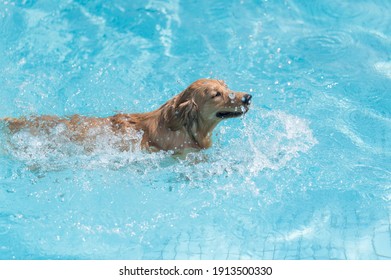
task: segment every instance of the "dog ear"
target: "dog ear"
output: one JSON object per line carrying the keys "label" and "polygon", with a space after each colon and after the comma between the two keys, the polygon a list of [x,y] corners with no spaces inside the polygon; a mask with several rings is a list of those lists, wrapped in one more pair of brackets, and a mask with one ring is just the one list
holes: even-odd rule
{"label": "dog ear", "polygon": [[187,101],[182,103],[178,106],[178,110],[179,114],[178,113],[179,118],[183,121],[183,125],[186,126],[190,126],[195,122],[197,121],[199,111],[197,105],[193,99]]}
{"label": "dog ear", "polygon": [[184,126],[187,127],[191,126],[195,122],[197,121],[198,115],[199,113],[197,104],[192,99],[183,102],[178,105],[171,106],[167,112],[165,120],[167,121],[167,126],[172,130],[177,130]]}

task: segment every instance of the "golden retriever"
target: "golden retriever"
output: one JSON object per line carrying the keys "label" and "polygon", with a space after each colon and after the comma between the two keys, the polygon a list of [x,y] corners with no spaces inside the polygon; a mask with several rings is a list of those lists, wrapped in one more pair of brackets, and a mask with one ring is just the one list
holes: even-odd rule
{"label": "golden retriever", "polygon": [[117,114],[106,118],[88,117],[76,115],[66,118],[62,118],[55,116],[41,116],[26,118],[3,118],[9,133],[15,133],[22,130],[35,135],[43,133],[49,135],[52,130],[61,125],[63,132],[69,140],[77,142],[88,150],[93,149],[96,138],[100,132],[105,131],[119,136],[123,140],[116,144],[120,149],[127,150],[132,146],[126,134],[142,131],[141,147],[151,151],[170,150],[177,154],[182,154],[187,152],[209,148],[212,144],[211,138],[213,130],[221,120],[241,116],[248,111],[252,96],[242,92],[235,92],[229,89],[223,81],[211,79],[201,79],[194,82],[183,91],[168,101],[158,109],[151,112],[131,114]]}

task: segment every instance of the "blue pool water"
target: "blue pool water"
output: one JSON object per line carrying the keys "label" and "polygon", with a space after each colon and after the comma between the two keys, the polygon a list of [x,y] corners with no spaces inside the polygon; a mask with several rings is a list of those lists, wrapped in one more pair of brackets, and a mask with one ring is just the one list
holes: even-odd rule
{"label": "blue pool water", "polygon": [[141,112],[153,110],[197,79],[204,77],[224,79],[230,88],[253,94],[253,106],[244,118],[224,121],[215,130],[213,147],[183,160],[174,159],[167,153],[121,152],[110,148],[110,134],[93,154],[85,154],[53,133],[49,138],[21,134],[13,137],[2,133],[0,160],[0,259],[391,259],[391,0],[360,1],[353,0],[219,1],[152,0],[146,1],[99,1],[1,0],[0,5],[0,117],[49,114],[65,116],[77,113],[89,116],[108,116],[118,112]]}

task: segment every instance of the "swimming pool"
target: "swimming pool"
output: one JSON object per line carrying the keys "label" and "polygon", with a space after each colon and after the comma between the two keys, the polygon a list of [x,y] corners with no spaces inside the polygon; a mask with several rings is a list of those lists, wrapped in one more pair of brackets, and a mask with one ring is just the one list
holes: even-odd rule
{"label": "swimming pool", "polygon": [[224,121],[215,131],[213,147],[186,160],[175,160],[168,153],[123,152],[113,151],[104,140],[98,152],[88,155],[79,153],[68,143],[58,143],[54,148],[46,144],[52,140],[22,136],[16,141],[17,149],[10,149],[3,132],[0,161],[0,259],[391,259],[391,100],[391,1],[371,1],[244,1],[81,1],[9,1],[0,1],[0,117],[40,114],[106,116],[119,112],[141,112],[155,109],[195,80],[204,77],[224,79],[230,87],[253,94],[253,106],[244,118]]}

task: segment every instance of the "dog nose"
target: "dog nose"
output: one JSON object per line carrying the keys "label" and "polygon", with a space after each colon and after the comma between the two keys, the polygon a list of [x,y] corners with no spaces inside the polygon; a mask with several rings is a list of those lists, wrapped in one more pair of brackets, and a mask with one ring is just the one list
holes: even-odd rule
{"label": "dog nose", "polygon": [[248,94],[245,94],[242,98],[242,102],[247,105],[249,105],[251,102],[252,95]]}

